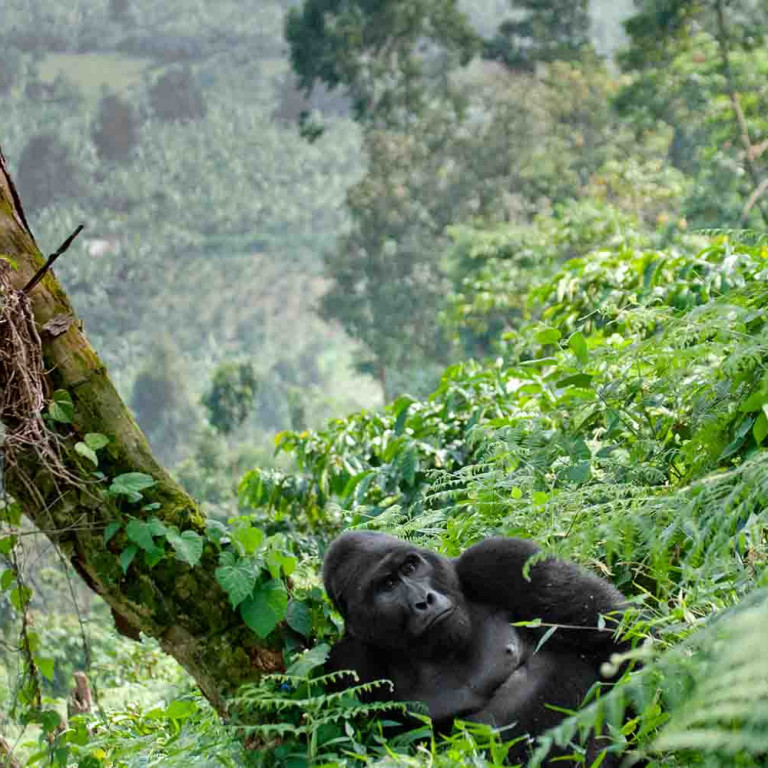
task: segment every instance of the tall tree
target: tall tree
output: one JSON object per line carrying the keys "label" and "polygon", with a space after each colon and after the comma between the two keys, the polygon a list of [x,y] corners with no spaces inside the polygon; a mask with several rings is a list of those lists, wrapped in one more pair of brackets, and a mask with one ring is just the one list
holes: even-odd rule
{"label": "tall tree", "polygon": [[304,0],[303,6],[289,10],[284,33],[290,46],[291,64],[302,88],[309,93],[317,82],[332,88],[343,87],[351,98],[356,119],[369,124],[398,125],[420,109],[429,94],[430,86],[448,87],[447,74],[456,64],[466,64],[477,50],[478,39],[455,0]]}
{"label": "tall tree", "polygon": [[485,43],[485,57],[502,62],[513,70],[534,71],[537,62],[568,61],[580,59],[585,49],[591,49],[589,6],[588,0],[509,0],[515,15],[501,24],[495,37]]}
{"label": "tall tree", "polygon": [[[367,176],[350,190],[346,200],[351,219],[350,231],[326,260],[326,273],[333,283],[320,308],[326,318],[340,321],[348,333],[364,343],[369,357],[360,366],[374,374],[381,384],[385,402],[391,395],[388,370],[406,366],[420,355],[436,356],[440,346],[435,316],[442,285],[434,236],[450,221],[436,212],[449,210],[438,170],[445,167],[444,128],[449,122],[455,129],[461,120],[462,101],[449,76],[454,68],[467,63],[479,48],[479,39],[455,0],[305,0],[302,6],[289,11],[285,29],[293,68],[300,86],[309,93],[317,83],[332,89],[341,87],[351,99],[355,119],[364,126],[364,149],[369,159]],[[426,136],[424,128],[442,122],[437,141]],[[306,136],[314,138],[321,129],[304,122]]]}
{"label": "tall tree", "polygon": [[[448,140],[446,114],[437,109],[429,120],[424,114],[409,134],[380,130],[368,130],[364,138],[369,164],[367,175],[347,193],[347,206],[351,216],[350,230],[325,258],[325,273],[333,281],[321,304],[321,313],[327,319],[339,321],[352,337],[363,342],[369,355],[362,368],[371,372],[379,381],[385,403],[394,393],[388,378],[391,368],[406,368],[417,360],[439,356],[440,332],[436,317],[443,288],[435,240],[449,222],[452,208],[448,203],[448,187],[453,185],[446,174],[448,156],[437,137]],[[445,189],[439,190],[440,182],[447,183]],[[434,142],[432,152],[428,138]]]}
{"label": "tall tree", "polygon": [[[62,288],[50,270],[32,288],[31,283],[44,261],[25,219],[20,201],[0,152],[0,456],[3,488],[14,498],[11,507],[0,494],[0,555],[7,558],[19,547],[18,516],[22,511],[58,548],[84,581],[110,605],[118,631],[137,640],[141,632],[154,638],[191,673],[208,699],[223,714],[226,697],[241,683],[282,668],[282,629],[276,625],[285,613],[286,588],[278,577],[282,567],[262,571],[252,557],[259,532],[239,535],[250,543],[223,552],[215,536],[206,535],[206,518],[198,506],[156,461],[135,421],[114,388],[101,361],[88,342]],[[16,586],[17,606],[23,612],[29,597],[21,583]],[[33,644],[27,644],[31,674],[36,669]],[[283,556],[277,551],[272,558],[273,565]],[[101,474],[93,476],[95,462]]]}

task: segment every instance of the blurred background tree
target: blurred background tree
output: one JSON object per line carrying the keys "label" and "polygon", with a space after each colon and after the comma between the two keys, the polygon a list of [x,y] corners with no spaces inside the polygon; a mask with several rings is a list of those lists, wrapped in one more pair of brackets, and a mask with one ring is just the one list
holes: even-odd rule
{"label": "blurred background tree", "polygon": [[253,366],[250,362],[226,362],[219,365],[214,373],[210,388],[203,397],[202,402],[207,412],[209,422],[217,430],[225,435],[231,433],[244,422],[252,408],[258,385]]}
{"label": "blurred background tree", "polygon": [[500,61],[512,70],[533,72],[537,63],[575,60],[591,49],[591,22],[588,0],[509,0],[514,14],[513,18],[502,22],[495,36],[485,43],[484,55],[492,60]]}
{"label": "blurred background tree", "polygon": [[301,7],[291,9],[286,17],[285,35],[290,47],[291,64],[302,88],[310,93],[316,83],[322,83],[331,89],[342,87],[351,99],[355,120],[381,126],[406,124],[412,114],[418,114],[431,89],[447,89],[449,71],[468,62],[479,46],[479,39],[454,0],[401,0],[380,4],[357,0],[351,3],[321,0],[307,0]]}
{"label": "blurred background tree", "polygon": [[135,109],[129,102],[117,95],[107,92],[101,97],[98,107],[98,112],[91,131],[92,140],[101,159],[113,162],[124,162],[128,160],[139,142],[139,120]]}
{"label": "blurred background tree", "polygon": [[53,204],[73,194],[77,195],[81,190],[82,169],[77,165],[70,146],[55,133],[51,132],[34,134],[25,145],[20,155],[18,163],[18,185],[29,211],[37,211]]}
{"label": "blurred background tree", "polygon": [[162,121],[176,121],[197,120],[204,117],[207,110],[204,95],[190,67],[185,65],[170,68],[157,78],[149,88],[148,93],[150,107],[153,115]]}

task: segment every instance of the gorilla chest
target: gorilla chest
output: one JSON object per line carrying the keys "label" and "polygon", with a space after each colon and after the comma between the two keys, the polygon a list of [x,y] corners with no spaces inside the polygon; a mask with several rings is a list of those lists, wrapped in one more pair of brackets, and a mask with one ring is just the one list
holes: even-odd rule
{"label": "gorilla chest", "polygon": [[520,631],[510,626],[507,612],[479,605],[473,612],[473,638],[464,654],[450,654],[425,660],[412,660],[408,670],[392,670],[398,698],[423,702],[427,705],[430,715],[436,723],[456,717],[468,718],[487,709],[502,686],[515,678],[527,656],[527,646]]}

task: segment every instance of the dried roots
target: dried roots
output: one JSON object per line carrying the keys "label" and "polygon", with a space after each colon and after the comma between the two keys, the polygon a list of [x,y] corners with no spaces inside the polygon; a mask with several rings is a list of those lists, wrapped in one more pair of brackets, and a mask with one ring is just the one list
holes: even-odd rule
{"label": "dried roots", "polygon": [[14,466],[20,451],[31,449],[44,464],[56,474],[60,474],[62,469],[55,438],[46,425],[42,417],[46,399],[46,389],[40,338],[35,325],[28,297],[25,293],[14,289],[10,281],[11,265],[0,256],[0,446],[5,456],[6,468]]}

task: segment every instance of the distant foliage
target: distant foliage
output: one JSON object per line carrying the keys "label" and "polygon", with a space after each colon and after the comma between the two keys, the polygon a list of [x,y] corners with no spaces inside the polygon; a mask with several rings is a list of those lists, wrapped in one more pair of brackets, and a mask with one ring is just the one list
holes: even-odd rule
{"label": "distant foliage", "polygon": [[207,109],[205,98],[202,90],[191,70],[188,66],[172,67],[162,74],[149,88],[149,102],[153,114],[163,122],[199,120],[206,115]]}
{"label": "distant foliage", "polygon": [[18,82],[23,66],[23,61],[21,53],[17,49],[10,47],[6,47],[3,51],[2,67],[0,67],[0,95],[7,94]]}
{"label": "distant foliage", "polygon": [[252,408],[257,391],[258,383],[253,366],[250,362],[235,363],[226,361],[216,369],[209,389],[202,400],[208,414],[209,421],[214,428],[225,434],[231,433],[244,422]]}
{"label": "distant foliage", "polygon": [[189,452],[189,442],[199,419],[191,405],[184,374],[184,367],[179,353],[169,340],[163,339],[155,345],[135,379],[130,403],[140,425],[149,439],[155,452],[168,464],[172,465]]}
{"label": "distant foliage", "polygon": [[116,94],[106,93],[100,99],[97,116],[91,129],[91,135],[99,155],[104,160],[112,162],[124,162],[130,158],[139,141],[139,121],[137,112],[133,105]]}
{"label": "distant foliage", "polygon": [[502,62],[512,70],[533,71],[538,62],[566,61],[579,59],[585,49],[591,48],[589,4],[587,0],[510,0],[510,4],[516,16],[501,24],[496,35],[485,44],[484,56]]}
{"label": "distant foliage", "polygon": [[34,211],[48,206],[67,197],[77,194],[81,187],[81,173],[70,146],[51,131],[32,135],[21,153],[16,174],[16,180],[26,208]]}
{"label": "distant foliage", "polygon": [[113,20],[123,24],[133,21],[131,0],[109,0],[109,4],[108,6],[110,18]]}
{"label": "distant foliage", "polygon": [[277,105],[274,112],[276,118],[294,123],[300,119],[302,115],[317,111],[324,116],[348,116],[351,110],[351,100],[339,90],[332,90],[322,84],[316,84],[309,94],[299,87],[296,76],[293,72],[288,72],[276,80],[274,87],[277,98]]}
{"label": "distant foliage", "polygon": [[418,114],[433,87],[444,88],[446,73],[459,64],[466,64],[477,50],[478,39],[455,0],[395,0],[385,3],[371,3],[366,0],[339,1],[305,0],[300,7],[291,8],[286,16],[285,36],[290,46],[291,64],[301,87],[309,94],[317,82],[331,89],[342,87],[351,99],[355,118],[362,122],[381,125],[402,124],[412,114]]}
{"label": "distant foliage", "polygon": [[[626,24],[630,44],[619,54],[619,62],[629,75],[615,101],[618,111],[636,125],[638,131],[657,130],[663,125],[670,129],[669,159],[674,166],[694,179],[683,202],[683,213],[692,225],[701,227],[766,225],[768,212],[763,194],[751,197],[765,175],[766,166],[763,141],[768,127],[766,123],[768,56],[760,42],[768,30],[768,17],[763,6],[744,0],[729,2],[703,2],[642,0]],[[748,151],[744,139],[756,145]]]}

